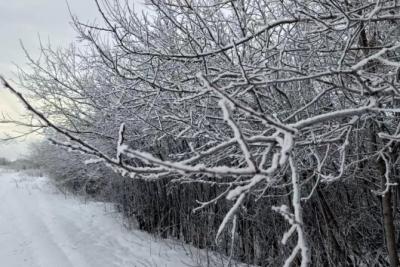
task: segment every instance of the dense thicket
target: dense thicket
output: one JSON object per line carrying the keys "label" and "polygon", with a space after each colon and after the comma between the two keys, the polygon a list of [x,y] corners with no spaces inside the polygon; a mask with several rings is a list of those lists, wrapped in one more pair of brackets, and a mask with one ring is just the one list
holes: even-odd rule
{"label": "dense thicket", "polygon": [[[150,182],[121,177],[104,169],[94,174],[93,169],[82,164],[82,158],[78,157],[73,165],[64,161],[72,156],[68,154],[54,162],[48,161],[47,157],[42,157],[49,175],[57,180],[58,186],[63,186],[73,192],[87,194],[95,198],[114,202],[117,208],[126,218],[128,227],[135,227],[163,237],[173,237],[198,247],[212,249],[229,255],[231,251],[231,237],[229,231],[218,245],[215,244],[215,234],[231,204],[223,199],[208,208],[193,213],[193,209],[199,206],[198,201],[205,201],[217,197],[224,189],[217,185],[169,183],[168,179]],[[353,266],[368,265],[385,266],[387,263],[380,197],[371,192],[371,184],[376,177],[367,168],[365,173],[341,183],[319,185],[313,196],[304,206],[304,218],[312,251],[313,263],[318,266]],[[259,199],[249,195],[238,214],[238,226],[234,254],[236,259],[246,262],[263,266],[280,266],[289,252],[282,247],[280,240],[287,227],[283,219],[271,211],[272,206],[290,202],[290,191],[274,190],[269,195]],[[398,212],[398,203],[400,203],[400,191],[394,190],[394,211]],[[54,154],[49,153],[53,159],[58,155],[63,155],[64,150],[51,148]],[[400,244],[400,235],[397,231],[396,244]],[[400,227],[398,218],[396,218],[396,227]],[[305,190],[311,190],[311,185],[306,186]],[[204,267],[208,264],[203,261]]]}
{"label": "dense thicket", "polygon": [[17,95],[37,117],[34,127],[46,127],[44,133],[55,147],[44,145],[35,157],[45,162],[50,173],[70,188],[105,197],[116,204],[128,218],[136,218],[139,228],[165,236],[173,236],[202,248],[212,247],[245,262],[267,266],[289,265],[308,266],[352,266],[399,265],[397,251],[400,240],[396,233],[399,196],[396,184],[398,177],[400,71],[399,4],[395,1],[279,1],[239,0],[231,1],[209,0],[149,0],[147,15],[137,15],[130,1],[97,1],[102,23],[83,23],[74,17],[74,24],[81,44],[58,50],[43,46],[40,60],[31,59],[31,71],[21,71],[21,85],[29,92],[26,97],[19,95],[7,81],[4,85]]}

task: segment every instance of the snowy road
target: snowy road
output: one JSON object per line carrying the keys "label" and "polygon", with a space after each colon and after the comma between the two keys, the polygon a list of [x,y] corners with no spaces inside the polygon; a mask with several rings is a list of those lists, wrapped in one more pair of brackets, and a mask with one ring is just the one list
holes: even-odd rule
{"label": "snowy road", "polygon": [[60,194],[43,178],[35,178],[11,172],[0,170],[0,266],[11,267],[84,267],[91,266],[95,267],[134,266],[169,266],[173,267],[188,266],[199,266],[188,256],[187,250],[180,245],[171,241],[156,241],[149,235],[140,231],[129,232],[122,227],[121,223],[105,204],[99,203],[83,203],[77,199],[67,198]]}

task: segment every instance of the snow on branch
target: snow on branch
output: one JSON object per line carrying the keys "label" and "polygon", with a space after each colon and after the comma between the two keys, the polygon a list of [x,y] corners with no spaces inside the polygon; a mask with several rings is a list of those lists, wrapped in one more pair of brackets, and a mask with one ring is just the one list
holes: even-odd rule
{"label": "snow on branch", "polygon": [[383,191],[379,191],[371,190],[373,193],[379,196],[383,196],[389,192],[390,188],[390,187],[399,185],[396,183],[394,183],[390,181],[390,170],[392,165],[390,162],[390,158],[382,152],[379,155],[384,162],[385,167],[385,171],[384,176],[386,180],[385,187]]}
{"label": "snow on branch", "polygon": [[354,116],[360,116],[368,112],[381,112],[382,110],[373,108],[376,106],[376,100],[372,98],[371,98],[369,103],[367,106],[363,106],[358,108],[355,108],[339,110],[331,112],[324,114],[317,115],[312,117],[301,120],[295,123],[292,123],[291,126],[295,128],[300,129],[315,125],[316,124],[323,123],[331,120],[338,119],[345,117]]}
{"label": "snow on branch", "polygon": [[400,48],[400,42],[398,42],[392,46],[388,48],[387,47],[383,48],[379,51],[364,59],[360,61],[356,64],[351,67],[352,70],[358,70],[362,68],[366,65],[372,60],[376,59],[380,60],[384,63],[388,65],[390,65],[392,64],[388,61],[380,57],[386,53],[397,49]]}
{"label": "snow on branch", "polygon": [[301,267],[305,267],[309,265],[311,259],[310,256],[310,250],[307,243],[306,236],[304,229],[303,217],[301,203],[301,189],[298,175],[294,160],[290,156],[289,161],[291,171],[292,187],[293,192],[292,195],[292,205],[294,210],[294,214],[292,214],[287,206],[283,205],[280,207],[273,207],[273,210],[279,213],[288,221],[291,226],[289,230],[283,235],[282,243],[285,244],[292,234],[296,231],[297,235],[297,243],[295,247],[290,255],[286,260],[283,267],[290,267],[295,258],[297,253],[300,251],[301,257]]}
{"label": "snow on branch", "polygon": [[226,198],[229,200],[233,200],[234,199],[238,196],[244,193],[248,192],[258,184],[261,182],[265,181],[269,182],[271,176],[276,172],[278,168],[279,154],[275,153],[273,156],[271,167],[266,170],[264,175],[260,174],[255,175],[249,180],[248,180],[246,185],[242,186],[238,186],[234,189],[229,192]]}
{"label": "snow on branch", "polygon": [[223,112],[223,116],[225,121],[227,122],[232,129],[234,133],[234,136],[235,140],[239,145],[244,155],[244,157],[250,169],[254,170],[256,172],[258,171],[257,168],[255,161],[252,157],[249,148],[241,131],[235,121],[233,120],[231,112],[234,108],[233,104],[232,103],[225,100],[226,99],[221,99],[219,102],[219,106],[220,106]]}
{"label": "snow on branch", "polygon": [[126,128],[124,123],[123,122],[120,126],[119,132],[118,135],[117,152],[116,158],[117,160],[120,164],[122,163],[121,158],[121,156],[124,151],[127,147],[128,146],[124,145],[124,136],[125,130]]}
{"label": "snow on branch", "polygon": [[221,97],[227,101],[232,103],[233,105],[239,109],[243,110],[244,112],[261,120],[267,124],[272,126],[281,131],[283,131],[288,132],[293,134],[297,132],[297,130],[289,125],[290,126],[283,124],[270,116],[264,114],[256,111],[239,103],[240,102],[236,101],[227,94],[224,92],[211,85],[211,84],[207,79],[202,73],[198,73],[197,76],[199,80],[203,83],[207,90],[216,92]]}
{"label": "snow on branch", "polygon": [[223,231],[226,227],[228,223],[232,220],[234,216],[238,211],[245,198],[245,194],[241,194],[237,199],[235,203],[228,212],[225,216],[222,222],[219,227],[216,235],[215,242],[218,243],[218,240]]}

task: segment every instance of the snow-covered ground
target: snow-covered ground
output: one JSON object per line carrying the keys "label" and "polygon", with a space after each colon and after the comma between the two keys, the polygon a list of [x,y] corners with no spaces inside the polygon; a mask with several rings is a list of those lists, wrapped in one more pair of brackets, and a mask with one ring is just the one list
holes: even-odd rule
{"label": "snow-covered ground", "polygon": [[0,169],[0,266],[11,267],[68,267],[161,266],[179,267],[184,266],[204,266],[207,262],[199,263],[199,255],[197,250],[171,240],[157,240],[150,235],[139,231],[129,231],[124,228],[118,216],[108,204],[89,202],[85,203],[81,200],[69,197],[65,197],[54,188],[46,178],[31,177],[23,174]]}

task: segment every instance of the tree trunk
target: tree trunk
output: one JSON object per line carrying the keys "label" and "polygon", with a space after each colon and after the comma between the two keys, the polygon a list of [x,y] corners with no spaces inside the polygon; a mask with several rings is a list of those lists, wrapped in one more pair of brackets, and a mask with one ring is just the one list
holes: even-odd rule
{"label": "tree trunk", "polygon": [[[386,245],[388,251],[389,261],[391,267],[399,267],[399,261],[397,251],[396,242],[394,220],[392,206],[392,194],[390,189],[382,197],[382,210],[383,216]],[[379,161],[380,171],[382,179],[382,188],[385,189],[386,185],[385,171],[386,167],[384,162],[381,158]]]}

